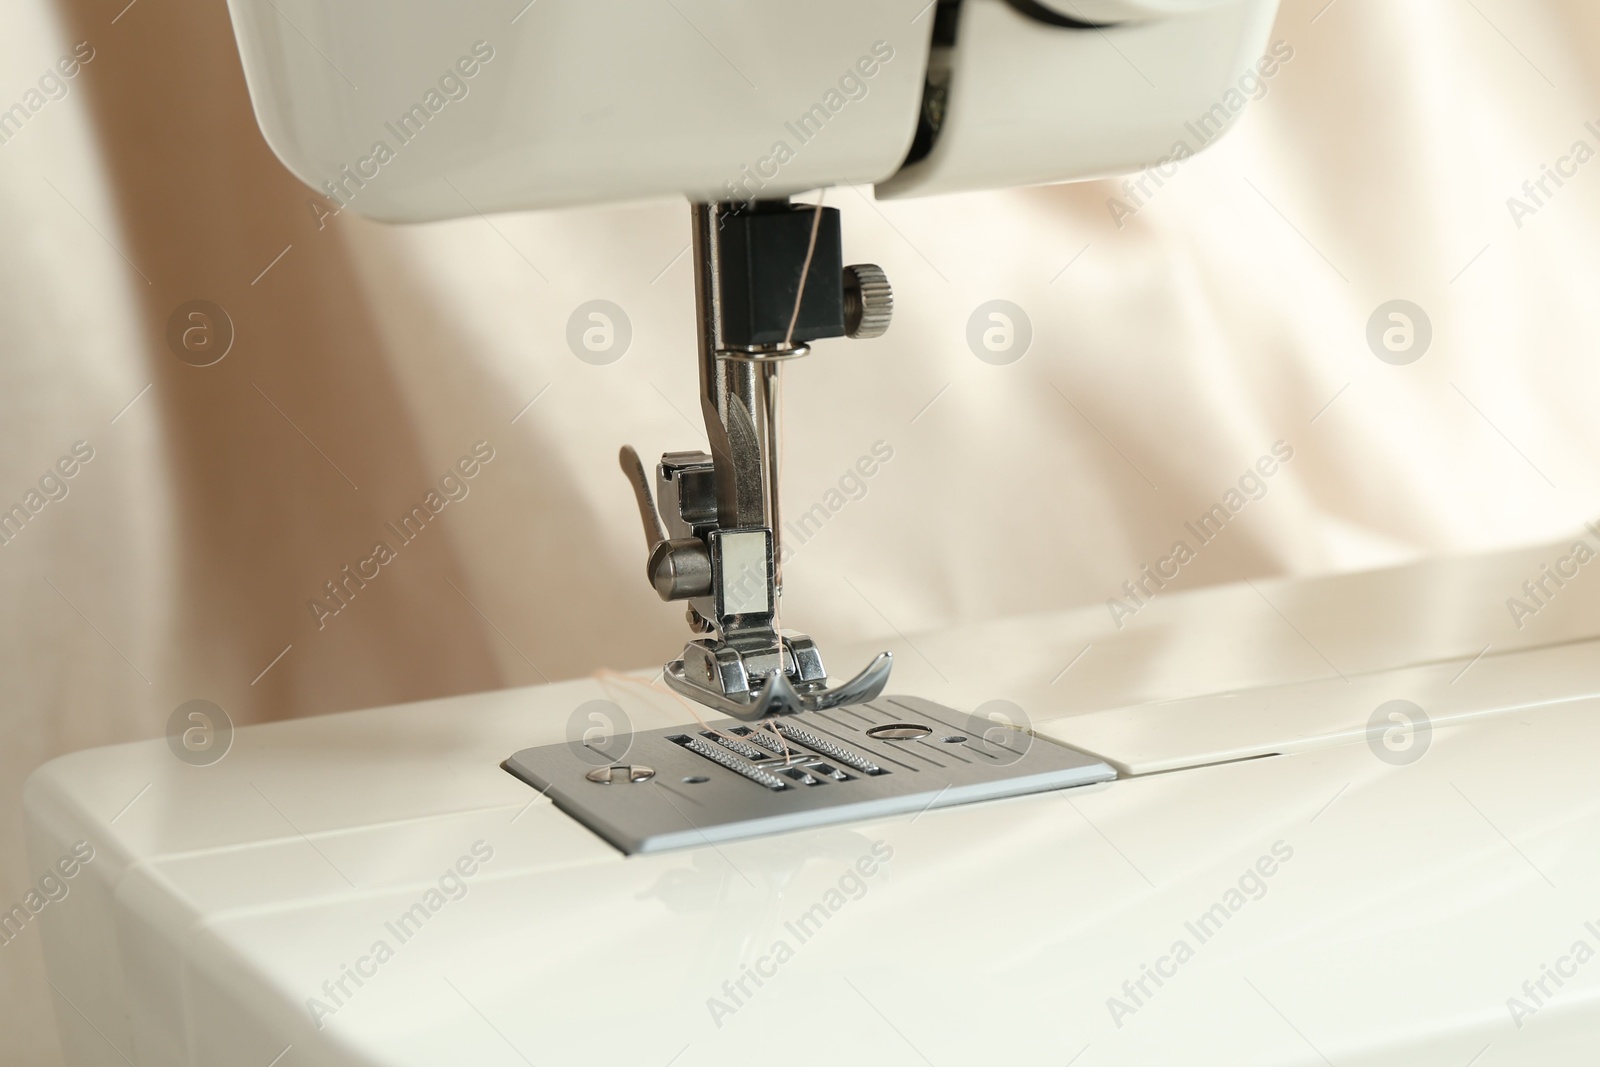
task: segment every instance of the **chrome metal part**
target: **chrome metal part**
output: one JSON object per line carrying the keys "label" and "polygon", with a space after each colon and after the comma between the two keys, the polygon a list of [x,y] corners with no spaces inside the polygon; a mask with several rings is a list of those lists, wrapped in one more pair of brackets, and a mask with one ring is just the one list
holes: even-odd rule
{"label": "chrome metal part", "polygon": [[[780,630],[782,509],[780,505],[781,377],[783,363],[806,355],[815,336],[876,336],[886,329],[892,298],[882,271],[875,266],[839,267],[837,220],[832,222],[826,273],[814,284],[805,280],[813,249],[805,249],[805,267],[792,258],[794,244],[769,246],[756,234],[792,229],[785,203],[738,209],[730,205],[695,204],[691,212],[698,334],[700,400],[710,451],[663,454],[657,469],[654,499],[642,461],[626,446],[618,457],[636,496],[648,548],[647,577],[663,601],[687,600],[690,629],[699,634],[665,670],[668,682],[678,691],[706,705],[747,720],[828,708],[872,699],[882,692],[893,660],[886,652],[846,684],[831,688],[816,644],[806,635]],[[725,307],[721,239],[726,225],[737,238],[731,302],[736,311],[731,320]],[[790,338],[770,344],[776,300],[791,299]],[[794,338],[794,321],[810,321],[812,332]],[[743,323],[730,327],[735,344],[725,343],[723,322]],[[742,334],[753,318],[769,325]],[[760,276],[760,285],[743,276],[745,268]],[[761,306],[751,313],[752,292]],[[790,296],[781,295],[787,277]]]}
{"label": "chrome metal part", "polygon": [[712,741],[749,760],[760,760],[766,758],[768,753],[732,734],[719,733],[714,731],[706,730],[701,735]]}
{"label": "chrome metal part", "polygon": [[886,688],[892,665],[892,652],[881,652],[864,670],[845,684],[829,689],[817,682],[797,688],[785,670],[768,673],[757,692],[751,693],[751,675],[733,649],[715,647],[701,639],[686,647],[684,659],[665,664],[664,677],[671,688],[720,712],[749,722],[807,711],[823,711],[876,699]]}
{"label": "chrome metal part", "polygon": [[642,463],[632,446],[623,446],[619,453],[619,463],[633,486],[643,525],[648,552],[647,577],[663,601],[671,601],[707,597],[712,591],[713,567],[710,549],[704,541],[692,535],[669,538],[656,508]]}
{"label": "chrome metal part", "polygon": [[877,775],[886,773],[883,768],[861,753],[831,741],[794,724],[785,722],[777,722],[768,727],[783,737],[867,775]]}
{"label": "chrome metal part", "polygon": [[662,600],[671,601],[697,598],[709,595],[713,587],[713,565],[709,549],[704,541],[693,537],[657,542],[646,565],[651,583]]}
{"label": "chrome metal part", "polygon": [[893,293],[885,273],[879,266],[872,264],[860,264],[844,267],[844,292],[847,336],[858,339],[869,339],[883,336],[890,326],[893,310]]}
{"label": "chrome metal part", "polygon": [[592,768],[583,777],[590,782],[603,785],[620,784],[636,784],[648,781],[655,776],[654,768],[642,765],[613,765]]}
{"label": "chrome metal part", "polygon": [[904,740],[917,739],[928,736],[932,732],[930,727],[922,724],[914,724],[896,723],[873,727],[868,732],[870,736],[880,739],[895,740]]}
{"label": "chrome metal part", "polygon": [[717,355],[723,359],[745,361],[761,364],[774,364],[810,355],[810,345],[802,344],[786,346],[773,345],[750,346],[742,348],[720,348]]}
{"label": "chrome metal part", "polygon": [[652,551],[656,545],[668,539],[668,535],[658,515],[643,464],[635,449],[629,445],[623,445],[619,451],[619,465],[629,480],[635,494],[636,502],[644,529],[647,551]]}
{"label": "chrome metal part", "polygon": [[678,734],[669,737],[668,740],[768,789],[781,790],[788,788],[787,784],[780,778],[768,771],[728,753],[718,750],[700,738]]}
{"label": "chrome metal part", "polygon": [[[894,696],[757,726],[718,720],[696,729],[675,727],[636,734],[631,739],[630,754],[656,770],[640,788],[596,789],[585,779],[592,769],[579,742],[542,746],[517,752],[503,766],[612,845],[627,854],[711,845],[761,835],[916,812],[984,800],[1056,790],[1112,780],[1115,770],[1093,755],[995,723],[992,729],[977,730],[968,716],[925,700]],[[928,736],[897,738],[873,735],[875,728],[913,726],[927,727]],[[959,743],[939,742],[943,737],[962,737]]]}
{"label": "chrome metal part", "polygon": [[[782,527],[779,486],[782,439],[781,435],[782,363],[768,363],[761,366],[761,378],[765,396],[766,422],[766,437],[763,453],[763,468],[766,478],[767,525],[772,534],[772,583],[775,599],[782,596]],[[775,626],[778,612],[775,605]]]}

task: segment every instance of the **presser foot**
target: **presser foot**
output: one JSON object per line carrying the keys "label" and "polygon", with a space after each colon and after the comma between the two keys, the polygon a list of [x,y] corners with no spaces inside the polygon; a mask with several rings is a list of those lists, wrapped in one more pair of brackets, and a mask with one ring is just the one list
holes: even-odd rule
{"label": "presser foot", "polygon": [[704,639],[689,642],[682,657],[663,666],[664,678],[672,689],[717,711],[748,722],[809,711],[818,711],[871,701],[881,695],[888,682],[892,666],[892,653],[884,651],[851,680],[831,688],[815,645],[808,636],[785,634],[782,640],[785,661],[779,666],[775,650],[758,653],[744,653],[722,642]]}

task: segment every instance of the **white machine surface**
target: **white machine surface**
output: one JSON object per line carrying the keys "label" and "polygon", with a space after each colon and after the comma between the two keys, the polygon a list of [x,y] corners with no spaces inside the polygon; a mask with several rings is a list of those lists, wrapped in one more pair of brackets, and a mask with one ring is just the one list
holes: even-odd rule
{"label": "white machine surface", "polygon": [[[1539,550],[1310,581],[1229,586],[1164,597],[1112,635],[1100,607],[911,637],[896,686],[968,711],[998,697],[1021,709],[1037,734],[1102,754],[1122,772],[1114,783],[711,846],[624,857],[497,765],[518,748],[563,739],[575,710],[591,699],[612,699],[639,731],[692,720],[659,682],[615,676],[241,729],[223,760],[202,768],[176,760],[164,739],[78,753],[41,767],[27,789],[33,863],[42,870],[86,841],[94,854],[40,919],[69,1063],[178,1067],[565,1063],[740,1064],[779,1053],[842,1063],[1504,1065],[1589,1063],[1600,1014],[1600,858],[1592,754],[1600,743],[1600,606],[1574,592],[1517,630],[1503,604],[1553,553]],[[1420,709],[1398,719],[1373,714],[1396,699]]]}
{"label": "white machine surface", "polygon": [[[257,117],[270,146],[295,175],[328,198],[328,207],[396,222],[667,195],[703,200],[778,198],[837,183],[879,184],[882,196],[914,195],[1115,175],[1167,160],[1175,143],[1206,144],[1230,126],[1260,82],[1248,82],[1265,46],[1278,0],[1059,0],[1030,17],[1008,0],[963,0],[956,40],[935,39],[937,0],[767,0],[759,5],[723,0],[610,0],[604,3],[439,4],[420,0],[228,0]],[[923,113],[935,97],[940,130],[925,158],[904,167]],[[1052,16],[1105,24],[1093,30],[1051,25]]]}

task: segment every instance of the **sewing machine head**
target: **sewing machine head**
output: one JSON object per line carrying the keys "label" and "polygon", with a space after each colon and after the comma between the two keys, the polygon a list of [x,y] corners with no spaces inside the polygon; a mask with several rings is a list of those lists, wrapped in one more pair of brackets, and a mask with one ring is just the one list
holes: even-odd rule
{"label": "sewing machine head", "polygon": [[843,684],[832,685],[815,643],[782,627],[781,384],[785,366],[833,337],[876,338],[890,327],[890,284],[878,266],[843,264],[838,209],[789,202],[794,194],[844,183],[872,185],[880,198],[1087,178],[1136,170],[1165,160],[1197,130],[1206,144],[1242,110],[1278,0],[912,0],[908,3],[802,0],[738,5],[642,0],[566,5],[517,1],[490,13],[416,1],[403,8],[354,0],[229,0],[253,99],[267,139],[289,168],[322,194],[310,206],[319,219],[349,209],[384,220],[413,221],[671,194],[690,200],[699,337],[698,374],[708,449],[664,454],[652,480],[631,447],[620,453],[646,530],[648,580],[662,600],[685,602],[692,639],[663,672],[673,689],[732,718],[749,721],[868,703],[882,694],[892,662],[886,651]]}
{"label": "sewing machine head", "polygon": [[1167,158],[1176,143],[1210,142],[1244,109],[1278,0],[768,0],[744,5],[706,0],[617,0],[579,5],[520,0],[471,5],[365,0],[228,0],[252,99],[265,138],[288,168],[327,199],[322,208],[405,222],[663,196],[746,205],[840,184],[871,185],[882,199],[1131,173]]}

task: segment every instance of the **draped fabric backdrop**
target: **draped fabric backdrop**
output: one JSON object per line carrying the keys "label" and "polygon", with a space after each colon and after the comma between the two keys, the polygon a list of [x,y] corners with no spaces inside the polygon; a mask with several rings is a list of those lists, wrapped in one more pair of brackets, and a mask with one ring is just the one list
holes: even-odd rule
{"label": "draped fabric backdrop", "polygon": [[[36,877],[24,855],[22,781],[37,764],[77,748],[162,736],[177,705],[206,698],[243,724],[649,666],[673,654],[685,635],[680,612],[647,589],[639,519],[614,457],[625,441],[645,455],[700,446],[686,205],[669,201],[394,228],[343,213],[319,229],[302,186],[279,165],[257,132],[222,0],[10,0],[0,18],[0,109],[19,101],[83,41],[89,55],[0,147],[0,509],[22,504],[30,519],[1,549],[0,904],[9,909]],[[1294,51],[1227,139],[1142,191],[1105,182],[873,205],[869,193],[837,188],[849,260],[881,262],[896,286],[897,321],[883,341],[831,344],[787,370],[786,508],[825,511],[786,569],[785,621],[829,643],[909,634],[966,621],[1104,603],[1170,547],[1280,441],[1293,455],[1165,592],[1243,578],[1332,572],[1567,538],[1600,514],[1600,368],[1596,364],[1600,190],[1600,5],[1578,0],[1286,0],[1274,36]],[[59,1062],[37,929],[0,946],[0,1022],[10,1063]],[[307,604],[360,559],[480,441],[494,455],[424,531],[338,612],[319,620]],[[202,369],[176,359],[166,336],[174,309],[199,298],[224,307],[237,336],[223,361]],[[625,358],[603,367],[575,359],[564,338],[571,311],[592,298],[622,305],[634,330]],[[992,366],[967,346],[968,317],[992,298],[1023,308],[1033,337],[1021,361]],[[1402,298],[1425,310],[1432,347],[1409,366],[1380,361],[1366,338],[1375,309]],[[892,454],[865,480],[849,473],[875,446]],[[1569,175],[1528,192],[1547,164]]]}

